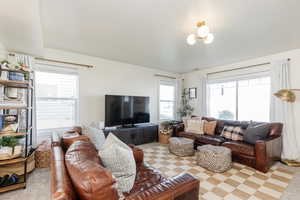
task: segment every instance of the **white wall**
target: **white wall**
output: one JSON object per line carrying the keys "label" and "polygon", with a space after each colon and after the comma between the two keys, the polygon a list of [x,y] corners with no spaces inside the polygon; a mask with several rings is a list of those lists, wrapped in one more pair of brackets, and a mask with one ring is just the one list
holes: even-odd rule
{"label": "white wall", "polygon": [[[95,67],[91,69],[79,68],[79,96],[80,106],[79,111],[80,115],[79,120],[80,123],[88,123],[97,120],[104,120],[105,114],[104,105],[105,107],[104,95],[108,94],[125,95],[146,96],[150,96],[150,112],[151,122],[158,122],[158,80],[162,78],[154,77],[154,74],[160,74],[172,76],[178,76],[178,74],[170,73],[158,70],[155,70],[139,66],[107,60],[99,58],[53,49],[44,49],[44,57],[46,58],[64,61],[94,65]],[[3,58],[3,55],[6,54],[5,49],[0,42],[0,58]]]}
{"label": "white wall", "polygon": [[148,96],[150,97],[150,112],[151,122],[158,122],[158,82],[159,78],[154,76],[154,74],[162,74],[172,76],[178,76],[177,74],[156,70],[134,65],[93,57],[59,50],[49,49],[45,49],[44,53],[44,57],[47,58],[78,63],[94,65],[95,67],[91,69],[79,68],[79,83],[80,119],[80,123],[86,123],[97,120],[104,120],[105,114],[105,102],[104,95],[108,94],[123,95]]}
{"label": "white wall", "polygon": [[[291,58],[290,64],[291,76],[291,88],[300,88],[300,49],[295,49],[297,50],[293,50],[263,57],[258,58],[244,61],[243,62],[235,63],[228,65],[205,69],[184,74],[183,76],[185,81],[183,86],[186,88],[195,87],[199,88],[201,75],[211,72],[215,72],[227,69],[231,69],[257,64],[268,62],[275,60],[279,60],[284,59]],[[298,120],[300,117],[300,92],[296,92],[297,99],[294,105],[295,116]],[[200,110],[200,98],[191,102],[195,109],[194,114],[199,116]],[[299,133],[300,129],[300,123],[296,123],[297,125],[296,129]]]}

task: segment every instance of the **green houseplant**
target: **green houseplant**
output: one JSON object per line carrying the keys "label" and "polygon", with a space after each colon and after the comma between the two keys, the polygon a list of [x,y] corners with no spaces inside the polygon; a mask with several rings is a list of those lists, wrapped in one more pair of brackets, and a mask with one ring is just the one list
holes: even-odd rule
{"label": "green houseplant", "polygon": [[12,137],[6,136],[7,137],[2,137],[2,139],[0,139],[0,145],[3,146],[7,146],[12,148],[12,154],[14,154],[14,149],[16,145],[17,147],[18,143],[18,139],[16,137]]}
{"label": "green houseplant", "polygon": [[180,107],[178,111],[178,115],[179,114],[181,118],[186,117],[187,117],[191,116],[194,110],[194,108],[190,105],[189,100],[189,93],[185,88],[182,92],[181,99]]}

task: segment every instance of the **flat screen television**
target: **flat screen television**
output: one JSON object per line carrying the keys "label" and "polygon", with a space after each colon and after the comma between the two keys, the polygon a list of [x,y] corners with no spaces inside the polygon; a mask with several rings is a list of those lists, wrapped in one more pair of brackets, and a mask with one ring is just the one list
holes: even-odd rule
{"label": "flat screen television", "polygon": [[123,126],[127,126],[127,125],[131,126],[135,124],[142,123],[146,123],[150,122],[150,116],[149,107],[150,99],[149,97],[135,96],[129,96],[109,95],[105,95],[105,126],[109,127],[114,126],[122,125]]}

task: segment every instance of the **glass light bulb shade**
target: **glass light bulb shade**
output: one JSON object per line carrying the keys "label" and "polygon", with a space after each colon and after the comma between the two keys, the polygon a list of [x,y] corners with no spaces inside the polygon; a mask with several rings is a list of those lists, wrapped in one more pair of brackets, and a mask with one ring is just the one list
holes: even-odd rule
{"label": "glass light bulb shade", "polygon": [[210,31],[208,26],[206,25],[202,25],[204,26],[200,26],[197,30],[197,32],[198,36],[202,38],[207,37]]}
{"label": "glass light bulb shade", "polygon": [[212,43],[214,39],[214,35],[211,33],[210,32],[204,40],[204,43],[207,44],[208,44]]}
{"label": "glass light bulb shade", "polygon": [[187,38],[187,43],[190,45],[194,45],[196,42],[196,35],[194,34],[190,34]]}

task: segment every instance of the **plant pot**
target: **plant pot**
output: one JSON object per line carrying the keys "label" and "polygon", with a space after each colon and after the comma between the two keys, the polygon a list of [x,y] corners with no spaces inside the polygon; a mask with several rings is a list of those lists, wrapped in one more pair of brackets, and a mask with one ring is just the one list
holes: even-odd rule
{"label": "plant pot", "polygon": [[164,144],[168,144],[169,143],[169,139],[171,136],[170,135],[160,134],[159,135],[159,143]]}

